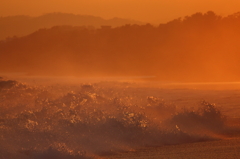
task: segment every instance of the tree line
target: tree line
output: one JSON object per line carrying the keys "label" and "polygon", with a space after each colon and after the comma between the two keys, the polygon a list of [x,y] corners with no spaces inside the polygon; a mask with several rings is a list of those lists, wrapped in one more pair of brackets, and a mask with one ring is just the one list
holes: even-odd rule
{"label": "tree line", "polygon": [[1,71],[8,71],[27,72],[31,74],[50,75],[106,76],[156,76],[158,80],[185,81],[235,81],[240,79],[239,63],[240,59],[240,13],[236,13],[225,17],[220,16],[211,11],[204,13],[198,13],[182,18],[175,19],[167,23],[156,26],[149,24],[141,25],[131,24],[118,27],[103,26],[99,30],[91,27],[75,26],[57,26],[47,29],[41,29],[27,36],[18,38],[16,37],[7,41],[0,41],[0,59]]}

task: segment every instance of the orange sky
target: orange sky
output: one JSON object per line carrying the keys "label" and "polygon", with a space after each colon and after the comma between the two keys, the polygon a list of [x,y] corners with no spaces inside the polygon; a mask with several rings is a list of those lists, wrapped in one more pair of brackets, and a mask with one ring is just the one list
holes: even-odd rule
{"label": "orange sky", "polygon": [[224,16],[240,11],[240,0],[174,0],[45,0],[0,0],[0,16],[25,15],[30,15],[34,16],[41,15],[46,13],[55,12],[61,12],[79,14],[83,14],[99,16],[107,19],[109,18],[118,17],[138,20],[146,22],[157,23],[166,22],[175,18],[181,17],[192,14],[196,12],[205,12],[211,10],[220,15]]}

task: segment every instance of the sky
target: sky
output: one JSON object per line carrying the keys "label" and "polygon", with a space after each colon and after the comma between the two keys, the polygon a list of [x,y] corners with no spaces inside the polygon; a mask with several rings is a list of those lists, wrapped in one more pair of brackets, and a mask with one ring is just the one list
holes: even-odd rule
{"label": "sky", "polygon": [[145,22],[154,23],[161,23],[166,22],[172,20],[176,18],[182,17],[193,14],[197,12],[202,12],[213,11],[219,15],[226,16],[240,11],[240,0],[175,0],[0,0],[0,16],[28,15],[33,16],[39,16],[47,13],[58,12],[78,14],[85,15],[91,15],[98,16],[103,18],[108,19],[116,17],[137,20]]}

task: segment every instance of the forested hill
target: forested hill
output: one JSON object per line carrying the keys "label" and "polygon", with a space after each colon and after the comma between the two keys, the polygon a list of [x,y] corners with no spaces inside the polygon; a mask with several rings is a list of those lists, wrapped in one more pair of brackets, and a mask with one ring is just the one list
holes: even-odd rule
{"label": "forested hill", "polygon": [[41,28],[50,28],[54,26],[61,25],[82,26],[89,26],[97,28],[99,28],[103,25],[109,25],[115,27],[127,24],[143,24],[142,22],[131,20],[119,18],[108,19],[108,20],[99,17],[87,15],[79,15],[64,13],[49,13],[44,15],[36,17],[24,16],[25,15],[20,16],[16,16],[0,17],[0,40],[3,40],[10,37],[16,36],[18,37],[27,35]]}
{"label": "forested hill", "polygon": [[186,81],[190,82],[217,81],[240,81],[240,12],[226,17],[219,16],[212,12],[206,13],[198,13],[182,18],[176,19],[167,23],[155,27],[149,24],[143,25],[126,25],[114,28],[106,27],[99,29],[95,29],[86,27],[58,26],[47,29],[41,29],[27,36],[19,38],[14,38],[7,41],[2,41],[0,45],[0,72],[8,71],[17,72],[27,72],[34,75],[67,75],[90,76],[156,76],[158,80],[167,81]]}

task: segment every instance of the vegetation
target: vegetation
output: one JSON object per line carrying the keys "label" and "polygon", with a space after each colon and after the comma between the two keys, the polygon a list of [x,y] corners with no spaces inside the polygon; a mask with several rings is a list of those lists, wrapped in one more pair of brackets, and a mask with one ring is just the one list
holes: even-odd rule
{"label": "vegetation", "polygon": [[97,29],[91,27],[75,26],[57,26],[47,29],[41,29],[27,36],[5,40],[0,42],[0,71],[27,72],[31,74],[44,75],[68,75],[91,76],[155,76],[160,80],[164,81],[168,80],[175,81],[194,81],[198,82],[205,81],[236,81],[240,79],[240,73],[238,67],[240,56],[239,52],[240,48],[239,42],[240,32],[240,12],[226,17],[217,16],[214,12],[210,11],[206,13],[197,13],[183,18],[179,18],[158,26],[154,26],[150,24],[142,25],[126,25],[119,27],[112,28],[107,26]]}

